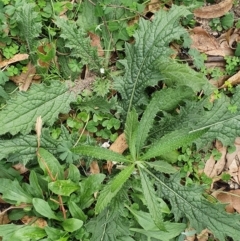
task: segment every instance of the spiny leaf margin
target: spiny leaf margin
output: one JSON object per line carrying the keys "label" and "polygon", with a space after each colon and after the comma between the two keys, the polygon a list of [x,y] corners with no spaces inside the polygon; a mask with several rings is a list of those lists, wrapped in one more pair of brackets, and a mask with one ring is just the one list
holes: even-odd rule
{"label": "spiny leaf margin", "polygon": [[125,66],[126,72],[123,78],[117,78],[115,81],[115,88],[121,95],[126,107],[126,110],[130,111],[132,107],[136,107],[146,102],[146,96],[143,94],[146,87],[157,84],[161,76],[159,70],[156,70],[154,62],[159,58],[164,56],[164,57],[168,58],[172,52],[170,48],[168,47],[170,42],[175,39],[179,39],[182,34],[186,33],[186,30],[178,24],[179,18],[191,14],[185,7],[173,5],[169,12],[161,10],[158,12],[152,22],[140,19],[139,28],[134,34],[135,40],[135,45],[126,44],[125,48],[126,50],[126,60],[121,62]]}
{"label": "spiny leaf margin", "polygon": [[152,145],[147,151],[147,152],[140,157],[141,160],[146,160],[165,154],[169,151],[171,151],[188,144],[193,142],[195,140],[200,137],[205,133],[206,133],[208,129],[201,130],[194,132],[190,133],[188,132],[190,131],[182,129],[184,130],[176,130],[169,133],[164,136],[159,140],[158,140],[154,143]]}
{"label": "spiny leaf margin", "polygon": [[52,125],[57,118],[60,113],[67,113],[70,109],[69,104],[75,100],[75,97],[73,93],[70,93],[66,85],[58,81],[53,81],[50,86],[43,84],[33,84],[28,92],[19,92],[17,96],[13,99],[9,100],[6,106],[0,113],[0,136],[8,132],[14,135],[20,132],[23,134],[28,134],[34,127],[37,117],[41,116],[44,123],[48,125]]}
{"label": "spiny leaf margin", "polygon": [[85,156],[92,157],[98,159],[108,160],[112,161],[128,163],[131,161],[129,160],[122,155],[120,154],[104,148],[95,146],[79,145],[76,147],[71,149],[72,152],[78,154]]}
{"label": "spiny leaf margin", "polygon": [[100,58],[99,58],[97,53],[97,49],[91,46],[90,41],[83,29],[77,27],[76,23],[75,22],[71,22],[58,17],[55,21],[56,24],[62,31],[60,36],[66,41],[66,47],[70,48],[72,51],[71,55],[78,58],[81,58],[82,64],[88,64],[90,68],[96,70],[100,71],[101,66],[102,67]]}
{"label": "spiny leaf margin", "polygon": [[[5,158],[10,162],[16,162],[27,163],[28,161],[36,159],[37,139],[36,135],[18,135],[10,139],[0,139],[0,159],[4,159]],[[41,147],[49,151],[53,154],[57,154],[57,146],[59,142],[60,141],[52,139],[49,133],[49,130],[44,128],[43,130],[42,128],[41,139]]]}
{"label": "spiny leaf margin", "polygon": [[159,111],[168,111],[172,110],[178,106],[183,100],[190,99],[193,97],[194,93],[190,88],[186,87],[180,87],[178,88],[166,88],[159,91],[154,94],[150,102],[147,106],[144,112],[140,122],[137,129],[136,138],[137,142],[136,143],[136,151],[137,155],[138,155],[146,140],[150,129],[151,129],[156,115]]}
{"label": "spiny leaf margin", "polygon": [[163,218],[160,210],[161,210],[160,206],[157,200],[156,194],[151,182],[151,181],[146,173],[143,168],[139,167],[139,169],[141,180],[142,188],[145,199],[147,203],[147,206],[152,217],[154,222],[159,229],[163,231],[167,231],[164,225]]}
{"label": "spiny leaf margin", "polygon": [[111,201],[117,194],[119,192],[123,185],[128,179],[132,173],[134,169],[135,164],[133,164],[128,166],[122,171],[112,180],[106,185],[100,193],[99,198],[98,196],[97,202],[95,208],[95,213],[97,214],[103,211]]}

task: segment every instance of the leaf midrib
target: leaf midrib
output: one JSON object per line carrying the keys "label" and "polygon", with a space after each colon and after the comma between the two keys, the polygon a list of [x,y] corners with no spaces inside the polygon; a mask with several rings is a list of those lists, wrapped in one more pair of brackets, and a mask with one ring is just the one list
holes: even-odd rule
{"label": "leaf midrib", "polygon": [[[176,196],[177,197],[182,200],[183,204],[184,203],[188,202],[187,203],[192,209],[196,209],[200,211],[200,213],[206,214],[204,215],[210,218],[208,219],[214,219],[212,220],[216,221],[216,217],[215,216],[211,216],[211,213],[206,213],[201,209],[196,206],[191,205],[195,202],[189,202],[188,200],[181,196],[176,192],[168,186],[162,181],[149,171],[147,170],[148,173],[152,176],[158,181],[167,189],[171,192],[175,194]],[[221,222],[224,224],[229,227],[232,227],[228,225],[228,222]],[[202,201],[200,200],[199,200],[200,202]],[[217,228],[216,230],[218,230]],[[186,215],[187,217],[187,214]]]}
{"label": "leaf midrib", "polygon": [[[133,90],[131,94],[128,110],[127,114],[128,113],[132,110],[131,109],[133,100],[136,87],[136,86],[139,81],[139,76],[141,73],[146,60],[149,56],[151,54],[152,50],[155,46],[155,41],[156,43],[159,37],[162,33],[165,28],[169,25],[169,22],[167,22],[163,28],[162,26],[162,29],[155,38],[155,39],[152,45],[147,52],[147,53],[144,58],[141,64],[138,72],[137,75],[136,79],[133,86]],[[176,17],[174,18],[172,18],[170,22],[172,22],[176,21]],[[134,50],[134,57],[131,59],[133,60],[136,55]],[[153,23],[152,24],[156,24],[157,21]],[[161,46],[163,50],[164,47],[165,46]],[[156,60],[159,56],[154,59]],[[167,16],[166,14],[165,18]],[[158,18],[160,18],[159,15]],[[151,25],[149,26],[153,27]],[[135,44],[134,48],[136,46]],[[134,61],[130,61],[133,62],[135,62]],[[161,54],[160,52],[159,55]],[[131,74],[131,69],[130,72]]]}

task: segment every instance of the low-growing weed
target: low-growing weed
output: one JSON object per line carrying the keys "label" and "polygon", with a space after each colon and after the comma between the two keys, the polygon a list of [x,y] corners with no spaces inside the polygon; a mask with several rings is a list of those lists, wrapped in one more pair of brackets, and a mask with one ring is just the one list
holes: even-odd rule
{"label": "low-growing weed", "polygon": [[234,21],[234,17],[233,13],[227,13],[226,15],[220,18],[213,18],[213,19],[209,21],[209,25],[212,29],[213,30],[220,32],[222,32],[222,31],[230,28],[233,27]]}
{"label": "low-growing weed", "polygon": [[235,56],[227,56],[225,57],[226,63],[226,72],[228,75],[232,75],[236,73],[238,71],[240,63],[240,61],[239,57]]}

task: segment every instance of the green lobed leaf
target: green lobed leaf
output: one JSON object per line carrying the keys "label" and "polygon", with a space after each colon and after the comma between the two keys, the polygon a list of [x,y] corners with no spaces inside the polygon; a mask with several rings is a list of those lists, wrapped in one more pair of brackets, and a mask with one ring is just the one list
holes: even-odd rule
{"label": "green lobed leaf", "polygon": [[128,179],[132,173],[134,169],[135,164],[132,164],[127,167],[117,175],[110,181],[109,181],[107,185],[105,185],[98,198],[97,201],[95,208],[95,213],[97,213],[97,214],[103,211],[111,201],[117,194],[119,192],[123,185]]}
{"label": "green lobed leaf", "polygon": [[146,153],[141,156],[141,160],[147,160],[154,157],[163,155],[170,151],[174,150],[180,147],[188,144],[193,142],[195,140],[200,137],[205,133],[207,132],[207,129],[203,130],[200,130],[195,132],[189,133],[189,131],[185,130],[177,130],[169,133],[165,135],[159,140],[152,144],[152,146],[148,149]]}
{"label": "green lobed leaf", "polygon": [[102,67],[100,59],[97,53],[97,49],[92,47],[90,43],[90,39],[87,36],[86,32],[83,31],[83,29],[77,27],[76,23],[68,21],[62,18],[57,17],[55,22],[58,27],[61,28],[61,35],[60,35],[66,42],[65,46],[71,49],[71,56],[78,57],[76,58],[81,58],[81,62],[82,64],[86,64],[92,69],[100,71],[101,66]]}
{"label": "green lobed leaf", "polygon": [[99,159],[108,160],[119,162],[131,162],[122,155],[107,149],[101,147],[93,146],[80,145],[72,149],[72,152],[75,153],[82,155]]}
{"label": "green lobed leaf", "polygon": [[55,214],[51,209],[49,205],[45,200],[37,198],[33,198],[32,201],[34,207],[37,212],[43,216],[49,218],[49,219],[53,219],[56,220],[61,221],[61,219],[55,215]]}
{"label": "green lobed leaf", "polygon": [[70,149],[71,149],[73,145],[71,140],[66,141],[62,140],[58,146],[57,148],[57,152],[59,155],[60,160],[67,162],[69,164],[73,163],[79,160],[79,155],[77,155],[73,153],[72,153]]}
{"label": "green lobed leaf", "polygon": [[159,187],[161,196],[171,201],[172,211],[174,215],[176,220],[178,220],[182,217],[186,216],[190,221],[191,226],[199,232],[206,228],[213,232],[214,236],[220,240],[220,241],[224,241],[226,236],[232,237],[234,241],[239,239],[240,231],[240,214],[230,214],[225,211],[224,205],[217,203],[218,204],[211,203],[204,199],[202,195],[204,187],[202,186],[181,186],[180,181],[179,174],[177,174],[168,179],[163,177],[164,176],[159,176]]}
{"label": "green lobed leaf", "polygon": [[146,162],[146,164],[152,168],[153,168],[157,171],[158,171],[169,174],[177,172],[177,170],[170,164],[164,161],[160,160],[158,161],[150,162]]}
{"label": "green lobed leaf", "polygon": [[48,188],[54,193],[59,195],[68,196],[72,193],[80,188],[78,184],[75,183],[70,180],[57,180],[53,182],[51,182],[48,184]]}
{"label": "green lobed leaf", "polygon": [[71,218],[64,220],[61,224],[61,225],[64,229],[64,230],[69,232],[73,232],[81,228],[83,224],[83,221],[75,218]]}
{"label": "green lobed leaf", "polygon": [[0,178],[1,185],[0,186],[0,192],[3,194],[2,197],[5,200],[10,200],[10,204],[12,202],[17,204],[24,203],[32,203],[32,196],[22,188],[17,180],[12,181],[8,179],[2,178]]}
{"label": "green lobed leaf", "polygon": [[141,179],[142,189],[147,205],[148,208],[152,218],[157,227],[162,231],[167,231],[163,221],[160,205],[157,199],[155,190],[151,181],[145,172],[144,169],[140,168],[139,169]]}
{"label": "green lobed leaf", "polygon": [[123,78],[119,78],[115,80],[115,88],[121,95],[123,101],[126,102],[126,110],[130,111],[134,107],[138,106],[146,102],[146,96],[143,94],[146,87],[148,86],[157,84],[161,75],[156,69],[155,62],[157,60],[161,57],[168,58],[171,53],[169,46],[170,42],[175,39],[179,39],[181,35],[185,33],[185,29],[178,24],[179,18],[187,15],[190,13],[186,8],[173,5],[169,12],[161,10],[156,14],[152,22],[140,19],[138,30],[134,33],[135,41],[135,45],[126,44],[125,48],[126,52],[126,60],[121,61],[125,68],[126,72]]}
{"label": "green lobed leaf", "polygon": [[192,90],[190,88],[186,87],[180,87],[175,89],[173,88],[166,88],[154,93],[154,94],[150,102],[147,106],[144,112],[137,130],[136,138],[137,142],[136,143],[136,153],[139,154],[141,149],[143,146],[147,138],[150,128],[152,128],[153,123],[156,115],[159,111],[170,111],[177,107],[180,103],[186,99],[192,99],[192,98],[194,94]]}
{"label": "green lobed leaf", "polygon": [[69,105],[75,98],[73,94],[69,92],[67,86],[55,80],[49,87],[44,84],[38,84],[32,85],[28,92],[19,92],[16,98],[9,100],[6,106],[0,113],[0,135],[10,132],[13,136],[19,132],[26,134],[30,132],[34,128],[37,117],[41,116],[44,123],[51,126],[58,116],[59,113],[65,113],[69,111]]}
{"label": "green lobed leaf", "polygon": [[64,179],[64,173],[63,168],[58,161],[51,153],[46,150],[42,148],[39,148],[38,154],[39,152],[38,161],[39,165],[44,172],[45,174],[49,175],[54,179]]}
{"label": "green lobed leaf", "polygon": [[136,131],[138,127],[139,124],[138,119],[138,115],[135,110],[134,108],[132,111],[128,113],[125,125],[125,129],[124,131],[131,155],[134,161],[136,157],[136,145],[137,141],[136,136]]}

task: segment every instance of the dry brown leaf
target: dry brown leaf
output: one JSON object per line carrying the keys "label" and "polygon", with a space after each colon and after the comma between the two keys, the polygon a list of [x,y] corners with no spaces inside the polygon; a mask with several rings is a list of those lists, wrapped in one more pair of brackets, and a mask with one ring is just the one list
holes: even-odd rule
{"label": "dry brown leaf", "polygon": [[234,33],[230,36],[229,41],[229,45],[232,49],[236,49],[237,48],[233,46],[237,43],[235,42],[239,42],[240,40],[240,38],[239,33]]}
{"label": "dry brown leaf", "polygon": [[111,171],[114,164],[113,163],[113,162],[108,160],[107,163],[107,169],[110,174],[111,174]]}
{"label": "dry brown leaf", "polygon": [[187,236],[184,241],[195,241],[195,235],[191,236]]}
{"label": "dry brown leaf", "polygon": [[7,60],[1,61],[0,64],[0,68],[2,68],[10,64],[24,60],[28,59],[29,55],[27,54],[17,54],[11,58]]}
{"label": "dry brown leaf", "polygon": [[32,223],[31,227],[32,226],[36,226],[42,228],[43,228],[48,225],[46,221],[47,220],[42,219],[44,218],[35,217],[31,217],[26,215],[27,216],[22,217],[21,220],[23,223],[27,225]]}
{"label": "dry brown leaf", "polygon": [[21,174],[26,173],[28,170],[23,164],[19,163],[14,165],[13,164],[13,168],[19,172]]}
{"label": "dry brown leaf", "polygon": [[86,77],[83,79],[80,78],[75,80],[74,83],[74,85],[72,85],[72,81],[68,81],[67,83],[69,86],[69,90],[74,93],[77,94],[81,93],[82,91],[86,89],[90,89],[96,78],[96,76],[95,75],[91,73],[92,74],[87,77]]}
{"label": "dry brown leaf", "polygon": [[89,34],[91,41],[91,46],[96,47],[97,47],[98,55],[98,56],[102,57],[104,56],[104,52],[102,47],[101,44],[100,37],[97,35],[93,33],[89,32]]}
{"label": "dry brown leaf", "polygon": [[[128,147],[126,140],[125,134],[123,132],[122,134],[118,136],[118,137],[110,147],[109,149],[115,152],[122,154]],[[107,160],[107,168],[109,173],[111,173],[112,168],[113,166],[113,162],[109,160],[108,162]]]}
{"label": "dry brown leaf", "polygon": [[151,1],[147,4],[146,8],[146,12],[150,12],[154,13],[158,11],[161,7],[160,1],[158,0],[149,0]]}
{"label": "dry brown leaf", "polygon": [[[218,88],[220,88],[220,86],[222,86],[227,79],[229,77],[225,76],[222,76],[217,79],[210,79],[209,82],[214,86]],[[222,69],[221,67],[220,69]]]}
{"label": "dry brown leaf", "polygon": [[220,47],[219,49],[211,50],[205,52],[205,54],[209,55],[218,56],[232,56],[233,54],[233,52],[231,48],[230,47],[224,48]]}
{"label": "dry brown leaf", "polygon": [[228,204],[225,208],[227,212],[232,213],[236,210],[239,214],[240,212],[240,190],[238,189],[236,190],[232,190],[228,192],[219,192],[216,196],[217,199],[221,202],[226,204],[227,202]]}
{"label": "dry brown leaf", "polygon": [[209,177],[211,177],[211,174],[213,170],[215,163],[216,162],[213,156],[211,155],[209,159],[207,160],[205,165],[204,168],[204,173]]}
{"label": "dry brown leaf", "polygon": [[201,27],[195,27],[191,32],[190,37],[191,35],[192,43],[191,48],[194,48],[201,52],[203,52],[208,55],[217,56],[222,56],[233,55],[233,52],[231,48],[230,48],[225,36],[221,38],[221,42],[217,39],[212,36],[205,30]]}
{"label": "dry brown leaf", "polygon": [[24,81],[22,85],[20,85],[19,90],[22,91],[27,91],[30,86],[32,82],[32,80],[36,72],[36,70],[35,66],[34,66],[30,63],[28,63],[27,67],[27,71],[26,73],[22,73],[21,76],[21,77]]}
{"label": "dry brown leaf", "polygon": [[211,19],[209,18],[217,18],[222,16],[228,12],[232,7],[233,3],[233,0],[225,0],[217,4],[212,5],[199,8],[195,10],[194,9],[194,13],[195,17]]}
{"label": "dry brown leaf", "polygon": [[125,134],[123,133],[118,136],[118,137],[110,147],[109,149],[115,152],[122,154],[128,147],[126,140]]}
{"label": "dry brown leaf", "polygon": [[[240,71],[239,72],[238,71],[235,75],[231,76],[227,81],[229,85],[229,83],[234,86],[235,85],[236,85],[240,83]],[[227,86],[228,85],[224,83],[220,88],[226,88]]]}
{"label": "dry brown leaf", "polygon": [[2,204],[5,203],[3,204],[8,203],[6,201],[2,199],[1,194],[0,197],[0,204]]}
{"label": "dry brown leaf", "polygon": [[231,190],[230,192],[232,195],[231,196],[233,208],[239,213],[240,213],[240,190],[238,189],[236,190]]}
{"label": "dry brown leaf", "polygon": [[229,168],[229,169],[228,173],[232,176],[234,177],[234,176],[238,175],[239,164],[236,158],[234,158],[228,168]]}
{"label": "dry brown leaf", "polygon": [[239,166],[238,171],[236,176],[238,177],[234,179],[237,179],[237,181],[236,181],[238,185],[238,187],[234,189],[238,189],[240,184],[240,168]]}
{"label": "dry brown leaf", "polygon": [[191,48],[194,48],[200,51],[200,52],[204,52],[212,50],[216,50],[216,49],[220,48],[220,45],[216,39],[208,34],[203,28],[199,27],[195,27],[192,31],[190,37],[191,35],[192,43]]}
{"label": "dry brown leaf", "polygon": [[[97,161],[92,161],[90,165],[90,173],[92,174],[96,174],[100,173],[100,169]],[[95,192],[94,192],[93,196],[95,197],[93,198],[97,198],[98,192],[99,191]]]}
{"label": "dry brown leaf", "polygon": [[217,39],[220,44],[222,44],[222,42],[226,42],[228,43],[223,43],[228,46],[229,46],[229,43],[230,37],[233,33],[232,29],[229,29],[228,31],[221,34]]}
{"label": "dry brown leaf", "polygon": [[197,236],[197,240],[200,241],[208,241],[208,237],[210,233],[211,235],[211,232],[207,229],[206,229],[202,230],[202,232],[198,235]]}
{"label": "dry brown leaf", "polygon": [[214,56],[224,56],[222,57],[228,56],[232,56],[234,55],[234,51],[232,49],[229,44],[229,40],[232,33],[230,32],[232,31],[227,31],[227,32],[222,34],[219,38],[216,39],[220,46],[218,49],[212,50],[207,51],[206,54]]}
{"label": "dry brown leaf", "polygon": [[22,72],[21,75],[17,76],[10,77],[10,78],[15,84],[20,85],[19,89],[21,90],[19,91],[27,91],[29,87],[32,82],[33,76],[35,75],[36,71],[35,66],[30,63],[32,62],[29,62],[27,66],[27,70],[26,72]]}
{"label": "dry brown leaf", "polygon": [[[40,57],[39,57],[37,61],[37,65],[46,70],[47,71],[51,65],[52,62],[57,63],[58,68],[59,67],[57,59],[57,56],[55,55],[56,49],[56,47],[54,43],[45,42],[45,40],[42,44],[37,47],[37,54],[41,56],[43,57]],[[44,57],[44,56],[47,58],[41,58]]]}
{"label": "dry brown leaf", "polygon": [[217,193],[215,197],[222,203],[227,204],[225,207],[225,210],[229,213],[234,213],[234,209],[232,203],[231,195],[227,194],[229,193],[224,192],[220,192],[218,193]]}
{"label": "dry brown leaf", "polygon": [[100,173],[100,169],[97,161],[92,161],[90,165],[90,173],[92,174],[96,174]]}
{"label": "dry brown leaf", "polygon": [[0,213],[0,225],[7,224],[11,222],[8,217],[8,216],[7,212],[3,212],[5,211],[1,212]]}
{"label": "dry brown leaf", "polygon": [[212,177],[218,176],[223,170],[226,164],[226,160],[227,148],[223,146],[221,142],[220,141],[216,141],[216,146],[217,150],[221,153],[221,157],[216,163],[212,171],[211,176]]}
{"label": "dry brown leaf", "polygon": [[33,218],[37,218],[35,217],[31,217],[26,215],[22,217],[21,220],[23,224],[28,224],[32,222]]}
{"label": "dry brown leaf", "polygon": [[[195,234],[191,235],[190,237],[190,235],[186,235],[185,240],[183,241],[194,241],[195,239]],[[185,233],[192,233],[190,232],[195,231],[195,229],[189,227],[185,229]]]}
{"label": "dry brown leaf", "polygon": [[240,141],[240,137],[237,137],[235,140],[234,144],[236,148],[236,150],[235,151],[231,153],[227,153],[226,158],[227,159],[226,168],[230,168],[228,167],[230,166],[232,162],[235,158],[237,155],[239,158],[237,159],[240,159]]}
{"label": "dry brown leaf", "polygon": [[220,141],[216,141],[216,145],[215,145],[217,150],[221,153],[221,158],[217,161],[215,161],[214,157],[211,155],[209,159],[207,161],[205,165],[204,172],[206,175],[212,178],[218,176],[223,170],[226,164],[226,160],[227,148],[223,146],[221,142]]}

